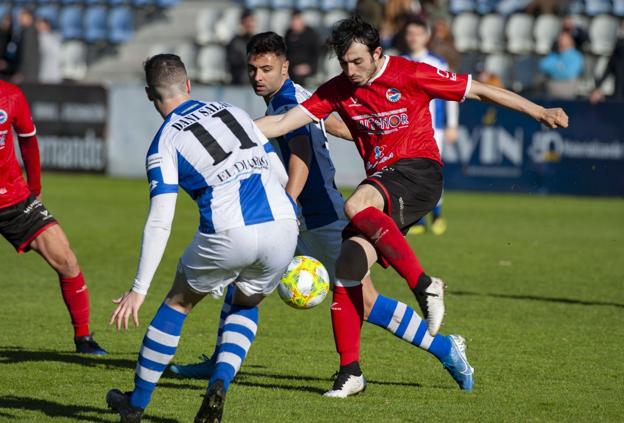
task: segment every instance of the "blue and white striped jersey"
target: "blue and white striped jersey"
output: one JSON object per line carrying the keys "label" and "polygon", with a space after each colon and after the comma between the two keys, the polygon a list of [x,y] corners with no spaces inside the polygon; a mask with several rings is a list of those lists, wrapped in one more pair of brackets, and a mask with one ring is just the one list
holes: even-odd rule
{"label": "blue and white striped jersey", "polygon": [[222,232],[228,229],[282,219],[295,219],[295,208],[279,181],[279,172],[285,170],[272,168],[268,154],[274,150],[245,111],[224,102],[202,102],[189,100],[179,106],[167,116],[152,142],[147,154],[146,165],[151,197],[161,194],[177,192],[180,185],[196,202],[200,212],[200,231],[204,233]]}
{"label": "blue and white striped jersey", "polygon": [[[290,153],[288,142],[295,136],[304,135],[310,139],[312,152],[308,179],[298,199],[301,205],[304,223],[302,222],[306,229],[315,229],[345,218],[343,209],[344,201],[334,182],[335,170],[328,147],[327,138],[322,121],[318,124],[312,123],[291,132],[275,140],[271,140],[279,152],[284,165],[288,168]],[[284,113],[310,97],[311,93],[288,79],[277,93],[270,100],[266,114],[273,115]]]}
{"label": "blue and white striped jersey", "polygon": [[[455,102],[449,102],[439,99],[433,99],[430,104],[430,111],[432,118],[433,129],[443,129],[447,126],[457,126],[458,110],[458,104]],[[424,54],[417,56],[404,55],[403,57],[416,62],[422,62],[443,70],[448,70],[448,64],[443,58],[435,55],[428,51]]]}

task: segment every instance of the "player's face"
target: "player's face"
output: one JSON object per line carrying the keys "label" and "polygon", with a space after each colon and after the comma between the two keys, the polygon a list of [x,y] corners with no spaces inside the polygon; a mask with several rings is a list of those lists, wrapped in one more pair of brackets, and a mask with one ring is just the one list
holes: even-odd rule
{"label": "player's face", "polygon": [[414,53],[419,52],[425,49],[426,45],[429,40],[429,36],[428,31],[424,27],[417,25],[412,24],[407,26],[406,33],[406,42],[408,47],[410,51]]}
{"label": "player's face", "polygon": [[271,53],[262,53],[264,54],[253,55],[249,56],[247,64],[249,81],[257,96],[270,97],[280,89],[284,82],[288,77],[288,62],[284,57]]}
{"label": "player's face", "polygon": [[353,42],[345,54],[339,60],[342,69],[345,74],[352,83],[359,86],[365,85],[368,81],[377,71],[381,55],[381,47],[376,48],[372,54],[367,46],[358,42]]}

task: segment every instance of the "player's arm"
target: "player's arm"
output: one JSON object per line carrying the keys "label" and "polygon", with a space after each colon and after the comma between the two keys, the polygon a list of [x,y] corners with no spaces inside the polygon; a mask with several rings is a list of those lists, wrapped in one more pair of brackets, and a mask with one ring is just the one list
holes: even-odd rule
{"label": "player's arm", "polygon": [[488,102],[499,105],[527,114],[541,123],[550,128],[564,128],[568,127],[568,117],[562,108],[545,108],[517,94],[505,89],[473,80],[467,93],[466,98]]}
{"label": "player's arm", "polygon": [[276,138],[310,123],[314,121],[311,116],[305,113],[301,107],[295,107],[283,114],[265,116],[254,121],[264,135],[268,138]]}
{"label": "player's arm", "polygon": [[332,114],[327,117],[324,123],[326,129],[328,133],[335,136],[349,141],[353,141],[353,137],[350,131],[342,119]]}
{"label": "player's arm", "polygon": [[444,142],[453,143],[457,140],[458,134],[459,112],[459,104],[454,101],[445,101],[446,115],[446,120],[444,136]]}
{"label": "player's arm", "polygon": [[285,189],[292,199],[296,202],[304,187],[309,174],[309,168],[313,153],[311,144],[312,142],[309,135],[296,135],[289,140],[289,146],[291,153],[288,169],[288,182]]}
{"label": "player's arm", "polygon": [[29,107],[26,98],[20,90],[17,99],[17,115],[13,122],[13,126],[18,137],[19,146],[26,173],[28,186],[30,191],[35,197],[39,197],[41,192],[41,179],[40,156],[36,133]]}

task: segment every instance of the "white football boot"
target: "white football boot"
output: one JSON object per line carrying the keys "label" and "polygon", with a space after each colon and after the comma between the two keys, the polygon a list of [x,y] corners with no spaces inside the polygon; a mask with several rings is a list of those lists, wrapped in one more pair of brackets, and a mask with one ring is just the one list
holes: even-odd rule
{"label": "white football boot", "polygon": [[338,373],[333,385],[332,389],[323,394],[324,397],[341,398],[347,398],[345,397],[356,395],[364,391],[366,387],[366,381],[363,375],[357,376],[345,373]]}
{"label": "white football boot", "polygon": [[431,282],[429,286],[420,292],[418,289],[418,284],[413,291],[422,311],[424,317],[427,322],[429,334],[434,337],[438,332],[441,326],[445,314],[444,295],[446,286],[440,278],[431,277]]}

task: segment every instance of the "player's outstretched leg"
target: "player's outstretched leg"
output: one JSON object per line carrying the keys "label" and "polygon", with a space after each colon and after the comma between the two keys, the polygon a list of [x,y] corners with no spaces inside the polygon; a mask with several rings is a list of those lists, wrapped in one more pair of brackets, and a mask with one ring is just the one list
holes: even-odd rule
{"label": "player's outstretched leg", "polygon": [[71,318],[72,325],[74,329],[74,342],[78,353],[101,355],[108,354],[103,348],[97,344],[91,335],[89,327],[90,309],[89,292],[75,255],[71,249],[67,238],[60,225],[51,225],[32,241],[30,247],[41,255],[57,273],[59,277],[61,291],[63,299]]}
{"label": "player's outstretched leg", "polygon": [[213,423],[221,421],[226,394],[231,383],[241,366],[256,336],[258,321],[258,306],[248,307],[233,304],[230,311],[226,317],[215,368],[210,380],[206,395],[195,418],[195,423]]}
{"label": "player's outstretched leg", "polygon": [[444,301],[444,284],[441,280],[429,277],[422,268],[419,261],[394,221],[382,211],[374,207],[367,207],[353,216],[350,223],[371,242],[377,251],[407,282],[415,296],[428,323],[428,330],[432,336],[438,332],[442,322],[445,310]]}
{"label": "player's outstretched leg", "polygon": [[432,224],[431,228],[434,235],[441,235],[445,233],[447,229],[447,225],[446,221],[442,216],[442,207],[443,197],[441,197],[437,204],[434,208],[432,212]]}
{"label": "player's outstretched leg", "polygon": [[468,363],[465,353],[465,341],[463,337],[456,335],[445,336],[440,334],[431,337],[427,329],[427,323],[409,306],[395,299],[389,298],[382,295],[378,295],[367,318],[368,322],[388,330],[396,336],[434,355],[443,365],[458,384],[460,389],[470,391],[472,387],[472,376],[473,370]]}
{"label": "player's outstretched leg", "polygon": [[214,352],[210,357],[203,355],[203,361],[186,365],[178,365],[172,364],[169,369],[175,374],[181,377],[187,378],[204,379],[209,379],[215,368],[218,351],[221,343],[224,324],[226,318],[232,307],[235,290],[235,284],[230,284],[227,289],[223,305],[221,311]]}
{"label": "player's outstretched leg", "polygon": [[[121,422],[127,422],[139,421],[144,410],[150,402],[152,394],[159,379],[176,352],[183,324],[187,314],[181,312],[163,302],[146,331],[140,351],[134,379],[135,387],[131,393],[123,394],[118,390],[114,389],[108,392],[106,399],[108,406],[121,415]],[[139,420],[131,420],[137,416]]]}

